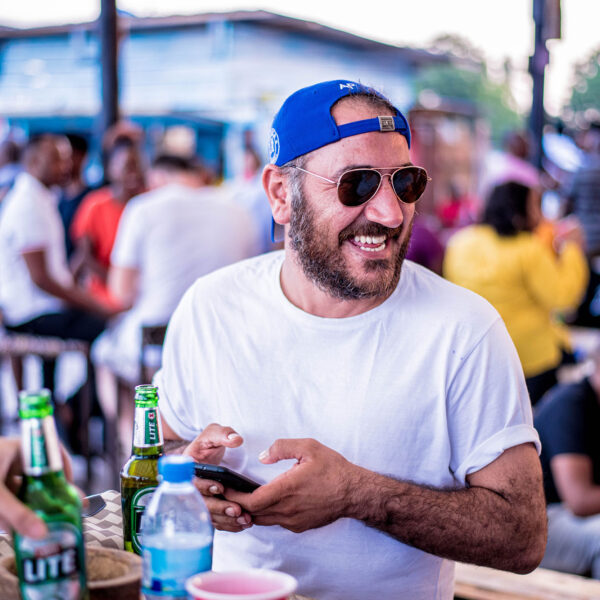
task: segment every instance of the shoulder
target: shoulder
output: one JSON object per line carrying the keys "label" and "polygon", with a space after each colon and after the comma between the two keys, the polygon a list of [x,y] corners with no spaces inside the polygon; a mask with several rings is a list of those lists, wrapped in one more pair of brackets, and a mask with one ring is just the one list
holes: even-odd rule
{"label": "shoulder", "polygon": [[486,320],[496,320],[499,316],[497,311],[489,302],[479,295],[446,279],[419,265],[410,261],[405,261],[400,282],[402,301],[407,306],[422,310],[427,310],[443,319],[449,318],[453,320],[462,319],[479,316]]}
{"label": "shoulder", "polygon": [[269,287],[278,281],[278,274],[283,258],[283,251],[277,251],[249,258],[226,266],[198,278],[188,291],[190,302],[195,305],[204,305],[209,304],[223,307],[233,302],[239,304],[242,297],[246,305],[253,298],[270,294]]}
{"label": "shoulder", "polygon": [[534,413],[534,418],[536,426],[543,432],[550,423],[560,421],[564,424],[569,415],[578,415],[578,419],[582,417],[586,407],[586,400],[594,393],[587,379],[578,382],[565,384],[560,384],[551,389],[540,403],[536,407]]}

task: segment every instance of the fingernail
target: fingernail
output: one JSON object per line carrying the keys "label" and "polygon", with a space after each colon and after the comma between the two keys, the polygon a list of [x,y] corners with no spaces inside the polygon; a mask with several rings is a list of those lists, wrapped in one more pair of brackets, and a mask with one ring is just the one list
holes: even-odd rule
{"label": "fingernail", "polygon": [[241,437],[240,436],[238,433],[234,432],[232,432],[226,437],[231,440],[237,438]]}
{"label": "fingernail", "polygon": [[28,530],[28,536],[36,539],[44,537],[48,533],[45,525],[43,522],[35,521],[29,525]]}
{"label": "fingernail", "polygon": [[220,493],[220,491],[218,487],[214,485],[212,486],[210,486],[209,490],[212,494],[216,494]]}
{"label": "fingernail", "polygon": [[263,460],[269,457],[269,451],[267,450],[263,450],[259,455],[259,460]]}
{"label": "fingernail", "polygon": [[245,516],[242,516],[238,517],[237,520],[236,520],[238,524],[243,525],[247,524],[247,519]]}
{"label": "fingernail", "polygon": [[233,507],[230,507],[226,508],[225,512],[228,516],[235,517],[236,512],[234,508]]}

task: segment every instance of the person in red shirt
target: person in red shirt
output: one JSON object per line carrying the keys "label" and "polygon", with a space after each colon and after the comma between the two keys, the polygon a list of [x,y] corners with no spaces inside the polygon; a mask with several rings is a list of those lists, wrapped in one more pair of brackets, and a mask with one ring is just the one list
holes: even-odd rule
{"label": "person in red shirt", "polygon": [[71,226],[71,235],[77,247],[71,265],[76,279],[86,280],[88,289],[98,297],[110,301],[110,296],[106,287],[106,279],[110,261],[110,257],[121,215],[126,204],[131,198],[145,191],[143,160],[136,144],[130,138],[122,138],[117,140],[108,153],[106,165],[106,173],[109,184],[86,195],[76,213]]}

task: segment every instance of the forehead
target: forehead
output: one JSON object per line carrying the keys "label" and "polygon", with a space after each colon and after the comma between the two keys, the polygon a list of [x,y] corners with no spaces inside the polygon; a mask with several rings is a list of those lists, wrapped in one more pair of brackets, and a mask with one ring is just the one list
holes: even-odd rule
{"label": "forehead", "polygon": [[[384,132],[374,131],[348,137],[313,151],[310,155],[309,164],[314,168],[328,169],[327,173],[331,174],[345,168],[351,168],[360,166],[389,167],[399,166],[411,162],[406,137],[396,132]],[[375,107],[356,99],[346,100],[339,101],[332,109],[332,114],[337,124],[341,125],[352,122],[379,116],[392,116],[391,111]]]}

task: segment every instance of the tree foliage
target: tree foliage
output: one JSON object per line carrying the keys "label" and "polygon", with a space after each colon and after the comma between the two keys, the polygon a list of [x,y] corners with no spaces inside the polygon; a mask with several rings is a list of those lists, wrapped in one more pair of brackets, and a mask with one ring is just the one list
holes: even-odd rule
{"label": "tree foliage", "polygon": [[417,77],[417,94],[432,92],[444,102],[453,105],[461,105],[472,108],[473,112],[487,120],[490,127],[492,141],[499,144],[505,132],[523,127],[523,118],[515,108],[507,77],[501,82],[492,81],[488,75],[487,66],[482,54],[467,41],[457,36],[446,35],[434,41],[432,51],[451,55],[451,63],[432,65],[421,70]]}
{"label": "tree foliage", "polygon": [[591,53],[587,59],[576,65],[573,77],[574,83],[571,93],[570,99],[565,109],[570,121],[574,121],[574,124],[580,126],[595,120],[600,120],[600,47],[599,47]]}

